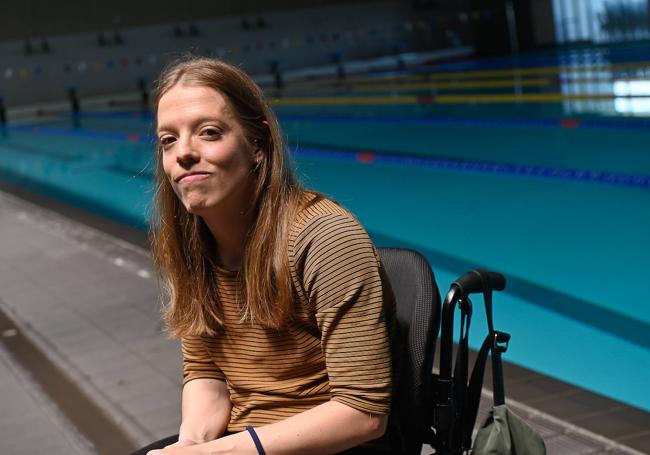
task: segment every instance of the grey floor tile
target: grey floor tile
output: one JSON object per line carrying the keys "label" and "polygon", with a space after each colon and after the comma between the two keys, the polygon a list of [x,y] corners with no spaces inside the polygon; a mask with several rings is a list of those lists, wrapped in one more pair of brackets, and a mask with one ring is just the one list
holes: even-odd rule
{"label": "grey floor tile", "polygon": [[637,450],[643,453],[650,454],[650,429],[647,430],[639,433],[639,434],[621,439],[618,441],[625,445],[632,447]]}
{"label": "grey floor tile", "polygon": [[162,410],[168,413],[170,409],[174,409],[173,418],[174,422],[180,416],[181,406],[181,401],[182,389],[178,386],[171,386],[164,388],[159,388],[153,389],[148,393],[136,396],[129,400],[128,412],[140,420],[140,416],[146,416],[158,410]]}
{"label": "grey floor tile", "polygon": [[0,375],[2,382],[0,389],[0,398],[2,402],[2,411],[0,415],[0,453],[9,455],[47,453],[64,453],[70,455],[92,453],[91,446],[81,440],[78,434],[59,412],[56,407],[20,367],[12,359],[0,343]]}
{"label": "grey floor tile", "polygon": [[115,387],[136,382],[144,382],[153,374],[158,373],[148,365],[143,363],[140,359],[134,359],[133,363],[129,363],[97,373],[90,373],[90,379],[94,385],[103,390],[111,389]]}
{"label": "grey floor tile", "polygon": [[[574,388],[565,383],[548,378],[544,378],[537,375],[522,378],[519,380],[508,381],[505,385],[508,396],[515,398],[521,398],[525,397],[526,402],[533,403],[533,402],[546,400],[550,396],[554,396],[573,391]],[[486,378],[491,378],[491,372],[486,372]]]}
{"label": "grey floor tile", "polygon": [[82,354],[75,356],[74,361],[90,378],[100,377],[109,377],[125,369],[136,367],[143,362],[132,353],[118,345],[119,346],[105,346],[101,349],[86,352]]}
{"label": "grey floor tile", "polygon": [[[49,338],[54,338],[69,333],[75,333],[84,329],[89,326],[89,322],[80,313],[69,308],[61,304],[61,305],[47,312],[47,317],[42,317],[30,319],[30,324],[38,328],[38,331]],[[25,318],[30,316],[27,314],[23,313]]]}
{"label": "grey floor tile", "polygon": [[77,356],[81,356],[85,354],[100,350],[106,346],[110,346],[113,341],[103,333],[97,331],[95,327],[91,326],[87,326],[78,331],[66,333],[52,340],[53,345],[61,352],[65,354],[68,358],[73,359]]}
{"label": "grey floor tile", "polygon": [[563,435],[559,435],[545,441],[547,452],[549,454],[555,454],[559,455],[564,454],[581,455],[592,454],[601,450],[602,447],[589,441],[585,441],[579,437]]}
{"label": "grey floor tile", "polygon": [[167,405],[157,408],[137,416],[139,421],[159,437],[163,437],[178,433],[178,431],[180,424],[180,409],[176,403],[172,403]]}
{"label": "grey floor tile", "polygon": [[558,430],[557,426],[552,425],[548,422],[540,419],[528,418],[524,420],[539,433],[542,438],[547,439],[552,437],[558,434]]}
{"label": "grey floor tile", "polygon": [[627,407],[619,407],[608,411],[573,420],[573,423],[579,426],[586,427],[602,435],[616,440],[637,434],[650,429],[650,413],[639,410],[634,410]]}
{"label": "grey floor tile", "polygon": [[587,417],[595,413],[615,409],[621,404],[605,397],[598,396],[585,391],[573,391],[569,393],[549,394],[544,398],[531,402],[537,407],[547,413],[560,416],[566,420],[572,422],[580,418]]}
{"label": "grey floor tile", "polygon": [[136,382],[128,382],[104,389],[104,393],[112,398],[117,403],[123,406],[128,406],[128,402],[136,397],[146,395],[154,390],[162,389],[166,390],[175,385],[169,380],[156,373],[150,369],[151,373],[145,380]]}
{"label": "grey floor tile", "polygon": [[153,368],[172,381],[179,384],[182,382],[182,358],[179,351],[175,351],[171,353],[165,352],[161,352],[152,355],[148,358],[152,363]]}

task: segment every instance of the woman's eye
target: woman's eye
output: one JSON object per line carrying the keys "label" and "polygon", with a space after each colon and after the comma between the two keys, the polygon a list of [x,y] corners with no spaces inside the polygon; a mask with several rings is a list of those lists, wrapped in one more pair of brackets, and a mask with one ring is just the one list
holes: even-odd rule
{"label": "woman's eye", "polygon": [[216,138],[221,136],[221,132],[217,130],[212,128],[207,128],[209,129],[205,129],[202,131],[202,135],[207,136],[212,138]]}
{"label": "woman's eye", "polygon": [[174,142],[175,140],[175,138],[171,136],[164,136],[166,137],[162,137],[160,140],[161,145],[166,146],[167,146]]}

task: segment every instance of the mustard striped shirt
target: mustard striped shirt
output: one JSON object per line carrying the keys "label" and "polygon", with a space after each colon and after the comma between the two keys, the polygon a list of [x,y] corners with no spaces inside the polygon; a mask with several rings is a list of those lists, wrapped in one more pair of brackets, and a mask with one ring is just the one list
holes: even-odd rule
{"label": "mustard striped shirt", "polygon": [[296,319],[283,329],[276,330],[240,321],[240,280],[236,272],[218,270],[218,291],[224,310],[224,329],[215,337],[192,336],[182,338],[184,384],[199,377],[226,380],[232,406],[228,432],[243,431],[247,425],[259,426],[281,420],[330,400],[338,401],[361,411],[378,415],[389,413],[392,391],[392,365],[390,341],[394,318],[394,304],[392,292],[384,277],[376,252],[367,234],[353,216],[331,200],[315,197],[298,215],[289,234],[289,258],[296,298]]}

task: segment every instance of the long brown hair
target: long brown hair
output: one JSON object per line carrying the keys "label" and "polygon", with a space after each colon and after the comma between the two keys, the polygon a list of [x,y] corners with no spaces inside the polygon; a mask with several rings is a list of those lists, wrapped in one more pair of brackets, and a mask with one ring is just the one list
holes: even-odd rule
{"label": "long brown hair", "polygon": [[[303,191],[292,172],[286,148],[276,116],[269,106],[262,91],[248,75],[238,68],[215,59],[192,57],[186,57],[171,64],[163,71],[158,81],[153,101],[156,115],[161,97],[177,83],[209,87],[224,95],[232,111],[242,126],[249,140],[263,150],[263,157],[256,173],[257,178],[253,202],[255,217],[244,254],[241,275],[243,299],[242,306],[242,320],[253,321],[272,328],[281,328],[292,316],[292,285],[287,250],[289,224],[301,204]],[[168,330],[174,336],[197,335],[214,335],[223,323],[223,310],[218,295],[217,246],[202,218],[188,212],[176,196],[162,168],[160,146],[157,145],[155,210],[151,230],[153,259],[161,281],[163,293],[170,302],[164,306],[164,315]]]}

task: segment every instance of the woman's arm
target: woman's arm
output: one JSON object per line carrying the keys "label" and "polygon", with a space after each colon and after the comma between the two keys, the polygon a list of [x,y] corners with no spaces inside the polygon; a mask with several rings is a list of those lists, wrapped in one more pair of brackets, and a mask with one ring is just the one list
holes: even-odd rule
{"label": "woman's arm", "polygon": [[[330,401],[279,422],[255,429],[265,450],[268,455],[331,454],[345,450],[382,436],[386,429],[388,416],[371,416],[341,403],[334,401]],[[249,434],[246,432],[233,435],[214,441],[214,449],[220,448],[223,444],[228,451],[215,453],[250,454],[257,454]],[[226,444],[233,444],[230,450]]]}
{"label": "woman's arm", "polygon": [[229,422],[230,417],[231,403],[225,380],[225,376],[213,361],[209,351],[202,337],[194,336],[186,336],[181,339],[181,348],[183,356],[183,379],[184,383],[182,395],[182,421],[179,433],[179,440],[174,446],[190,445],[209,441],[222,435]]}
{"label": "woman's arm", "polygon": [[224,381],[213,379],[198,378],[187,382],[183,388],[182,397],[182,421],[179,433],[179,445],[203,443],[217,438],[222,435],[226,428],[230,418],[231,404],[227,387]]}
{"label": "woman's arm", "polygon": [[[386,429],[388,416],[372,416],[335,401],[330,401],[286,419],[266,426],[255,428],[267,455],[334,454],[382,436]],[[254,455],[258,453],[250,435],[245,431],[209,442],[188,447],[169,447],[162,451],[152,451],[151,455],[196,455],[211,454]]]}

